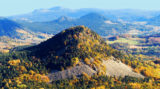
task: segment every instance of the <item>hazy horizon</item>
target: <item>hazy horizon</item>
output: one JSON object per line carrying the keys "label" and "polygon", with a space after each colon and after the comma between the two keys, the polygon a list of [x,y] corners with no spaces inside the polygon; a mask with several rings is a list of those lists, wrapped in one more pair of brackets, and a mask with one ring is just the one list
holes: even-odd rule
{"label": "hazy horizon", "polygon": [[160,10],[159,3],[160,1],[156,0],[147,0],[149,1],[143,0],[139,1],[139,0],[130,1],[126,0],[118,0],[120,1],[114,0],[111,1],[107,0],[86,0],[81,0],[77,1],[73,0],[53,0],[55,1],[49,0],[30,0],[12,0],[14,1],[6,0],[1,1],[0,5],[0,9],[1,13],[0,16],[4,16],[4,17],[28,13],[33,11],[37,9],[46,9],[59,6],[60,7],[73,9],[88,8],[92,8],[105,9],[109,10],[109,9],[113,10],[122,9],[127,9],[144,10]]}

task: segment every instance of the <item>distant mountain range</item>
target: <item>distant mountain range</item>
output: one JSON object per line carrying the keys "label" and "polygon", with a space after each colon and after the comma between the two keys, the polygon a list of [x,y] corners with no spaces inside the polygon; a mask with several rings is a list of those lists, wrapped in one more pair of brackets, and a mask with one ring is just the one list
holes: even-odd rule
{"label": "distant mountain range", "polygon": [[17,21],[18,23],[27,28],[33,31],[38,32],[49,33],[56,34],[64,29],[68,28],[73,26],[84,25],[92,29],[99,34],[103,36],[114,35],[119,34],[123,34],[128,32],[128,31],[136,29],[137,30],[144,31],[153,30],[150,28],[146,27],[142,25],[136,24],[125,23],[118,21],[117,21],[110,19],[110,18],[98,13],[90,13],[75,19],[76,18],[71,18],[66,16],[62,16],[59,18],[55,20],[46,22],[35,22],[21,21]]}
{"label": "distant mountain range", "polygon": [[[92,29],[100,35],[102,36],[115,35],[123,34],[127,33],[136,34],[143,34],[143,35],[152,33],[153,35],[157,30],[158,32],[157,27],[151,26],[146,26],[149,25],[154,25],[159,26],[159,18],[160,16],[158,16],[160,12],[156,11],[152,11],[134,10],[127,9],[123,10],[106,10],[89,8],[79,9],[75,10],[66,8],[58,7],[53,7],[55,8],[47,9],[40,9],[28,14],[15,16],[8,17],[8,19],[1,18],[0,29],[0,35],[3,36],[3,35],[10,36],[15,36],[16,32],[16,29],[22,29],[29,30],[35,32],[41,32],[45,33],[56,34],[64,29],[68,28],[73,26],[84,25]],[[142,23],[144,22],[145,24]]]}
{"label": "distant mountain range", "polygon": [[59,7],[52,7],[54,8],[46,9],[39,9],[27,14],[20,15],[8,17],[11,19],[18,20],[22,20],[36,22],[42,22],[51,21],[56,19],[60,17],[61,16],[65,16],[73,18],[78,18],[92,12],[103,14],[104,16],[109,18],[113,20],[121,19],[125,21],[145,21],[149,18],[159,15],[160,13],[159,11],[153,11],[137,10],[128,9],[114,10],[107,10],[91,8],[75,9],[71,9]]}

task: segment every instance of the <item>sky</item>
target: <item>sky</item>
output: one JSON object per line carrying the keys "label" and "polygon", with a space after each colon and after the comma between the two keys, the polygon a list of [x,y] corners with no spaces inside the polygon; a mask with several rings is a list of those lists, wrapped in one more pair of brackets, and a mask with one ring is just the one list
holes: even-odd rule
{"label": "sky", "polygon": [[92,8],[109,9],[133,9],[150,10],[160,10],[160,0],[0,0],[0,16],[11,16],[15,15],[28,13],[34,11],[32,10],[38,9],[45,8],[43,9],[51,8],[56,6],[60,6],[62,7],[74,9],[85,8]]}

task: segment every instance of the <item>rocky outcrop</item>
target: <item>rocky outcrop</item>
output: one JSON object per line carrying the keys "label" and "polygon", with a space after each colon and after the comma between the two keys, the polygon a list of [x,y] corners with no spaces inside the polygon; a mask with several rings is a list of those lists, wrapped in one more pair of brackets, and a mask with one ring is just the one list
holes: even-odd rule
{"label": "rocky outcrop", "polygon": [[96,71],[95,71],[87,65],[83,64],[82,65],[73,67],[69,69],[61,71],[54,72],[49,74],[48,76],[50,79],[50,81],[60,80],[65,79],[69,79],[75,77],[73,76],[78,77],[79,77],[84,73],[88,75],[88,76],[92,76],[92,75],[96,74]]}
{"label": "rocky outcrop", "polygon": [[117,61],[115,60],[110,59],[108,60],[103,62],[103,65],[107,66],[106,67],[106,75],[111,76],[119,77],[132,76],[130,77],[144,78],[144,76],[133,71],[133,69],[125,64],[118,60]]}
{"label": "rocky outcrop", "polygon": [[[105,61],[103,61],[102,65],[106,67],[106,76],[119,77],[132,76],[130,77],[144,78],[144,76],[133,71],[133,69],[120,61],[121,60],[114,59],[116,58],[111,57],[111,58]],[[50,81],[60,80],[64,79],[68,79],[73,78],[73,76],[77,77],[77,78],[81,76],[84,73],[88,75],[89,76],[93,76],[93,75],[98,73],[98,71],[101,71],[97,68],[99,70],[95,70],[89,66],[85,64],[81,64],[83,65],[76,66],[66,70],[60,71],[56,71],[49,74],[48,75],[49,79],[50,77]]]}

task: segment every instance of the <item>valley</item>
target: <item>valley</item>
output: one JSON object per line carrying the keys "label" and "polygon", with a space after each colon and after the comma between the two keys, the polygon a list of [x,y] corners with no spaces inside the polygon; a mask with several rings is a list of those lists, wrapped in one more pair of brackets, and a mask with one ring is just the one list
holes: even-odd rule
{"label": "valley", "polygon": [[0,46],[1,44],[0,51],[2,53],[7,53],[11,50],[16,47],[23,46],[21,47],[25,46],[28,46],[38,44],[41,42],[46,40],[53,36],[53,35],[41,33],[37,33],[29,32],[22,30],[18,30],[16,31],[22,35],[21,38],[13,38],[5,36],[0,37]]}
{"label": "valley", "polygon": [[155,35],[138,36],[124,35],[112,37],[108,38],[106,42],[112,46],[114,48],[125,52],[126,53],[130,53],[134,55],[141,55],[146,56],[146,59],[150,60],[151,57],[151,60],[155,59],[159,59],[159,44],[160,46],[159,41],[159,35],[157,34],[153,34]]}

